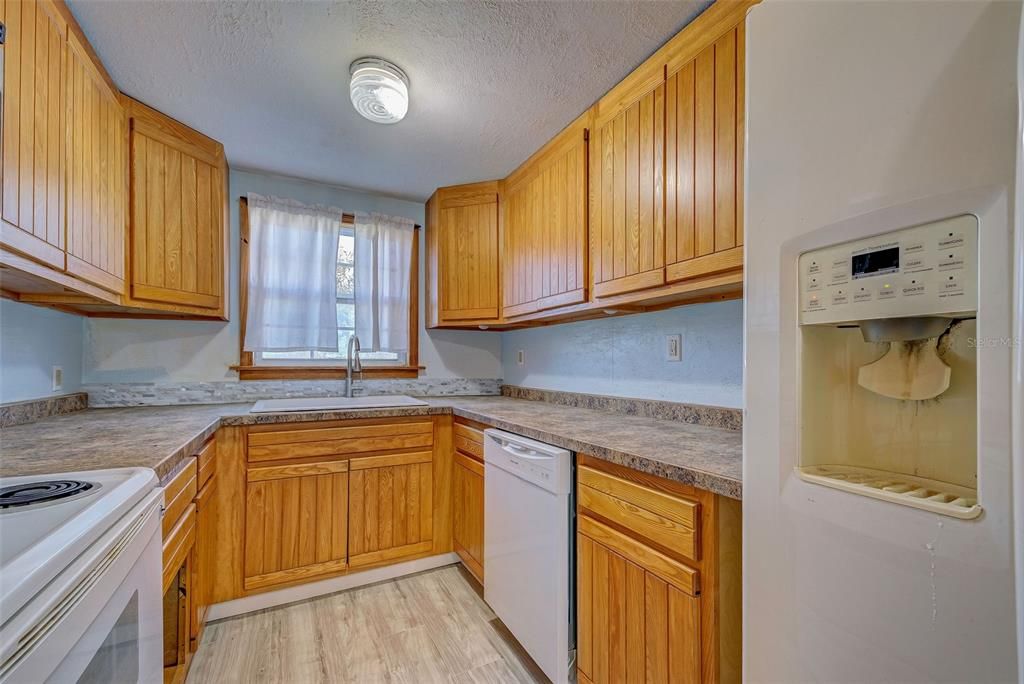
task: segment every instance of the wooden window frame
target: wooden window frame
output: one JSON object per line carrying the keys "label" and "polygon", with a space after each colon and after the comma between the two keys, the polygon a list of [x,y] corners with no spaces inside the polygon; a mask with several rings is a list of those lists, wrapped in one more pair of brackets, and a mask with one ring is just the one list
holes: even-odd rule
{"label": "wooden window frame", "polygon": [[[239,363],[231,368],[239,373],[239,380],[330,379],[342,379],[346,377],[346,369],[344,365],[319,364],[306,366],[298,365],[254,365],[254,354],[244,350],[247,317],[249,260],[249,218],[247,197],[239,197],[240,250],[240,273],[239,296],[240,314]],[[421,225],[414,226],[414,237],[411,257],[409,311],[409,348],[406,365],[364,365],[361,376],[367,378],[417,378],[421,369],[418,353],[419,329],[419,248]],[[355,225],[354,214],[344,213],[341,220],[344,225]]]}

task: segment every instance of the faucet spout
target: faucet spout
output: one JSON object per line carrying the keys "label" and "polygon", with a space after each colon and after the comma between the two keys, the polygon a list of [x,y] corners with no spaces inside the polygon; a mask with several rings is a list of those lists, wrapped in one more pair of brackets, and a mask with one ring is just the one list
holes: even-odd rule
{"label": "faucet spout", "polygon": [[362,373],[362,364],[359,356],[360,352],[360,343],[358,338],[354,333],[349,337],[346,361],[346,379],[345,396],[351,398],[354,390],[354,373]]}

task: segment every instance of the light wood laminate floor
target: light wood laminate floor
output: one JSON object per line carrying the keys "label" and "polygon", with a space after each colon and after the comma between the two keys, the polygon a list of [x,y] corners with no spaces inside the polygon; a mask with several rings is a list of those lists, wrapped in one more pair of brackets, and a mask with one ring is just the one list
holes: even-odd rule
{"label": "light wood laminate floor", "polygon": [[218,684],[231,682],[301,684],[308,682],[406,682],[420,684],[431,682],[545,682],[544,678],[478,594],[479,589],[458,565],[443,568],[208,624],[189,673],[188,684]]}

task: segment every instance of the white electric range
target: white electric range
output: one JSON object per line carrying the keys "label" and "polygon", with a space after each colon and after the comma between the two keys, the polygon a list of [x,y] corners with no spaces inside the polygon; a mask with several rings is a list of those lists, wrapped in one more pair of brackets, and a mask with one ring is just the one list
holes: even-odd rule
{"label": "white electric range", "polygon": [[163,497],[154,471],[144,468],[126,468],[0,479],[0,682],[159,682],[162,678],[161,558],[160,516]]}

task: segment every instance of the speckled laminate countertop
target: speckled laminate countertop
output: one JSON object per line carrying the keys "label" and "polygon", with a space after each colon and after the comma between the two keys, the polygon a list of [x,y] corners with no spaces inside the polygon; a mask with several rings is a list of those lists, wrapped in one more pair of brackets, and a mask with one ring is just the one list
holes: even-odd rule
{"label": "speckled laminate countertop", "polygon": [[359,418],[452,414],[646,472],[738,499],[742,496],[741,468],[742,436],[739,431],[498,396],[430,398],[427,406],[306,413],[250,414],[251,404],[228,404],[104,409],[90,409],[0,430],[0,476],[31,475],[117,467],[140,466],[153,468],[162,480],[173,473],[184,458],[192,454],[222,425],[229,426]]}

